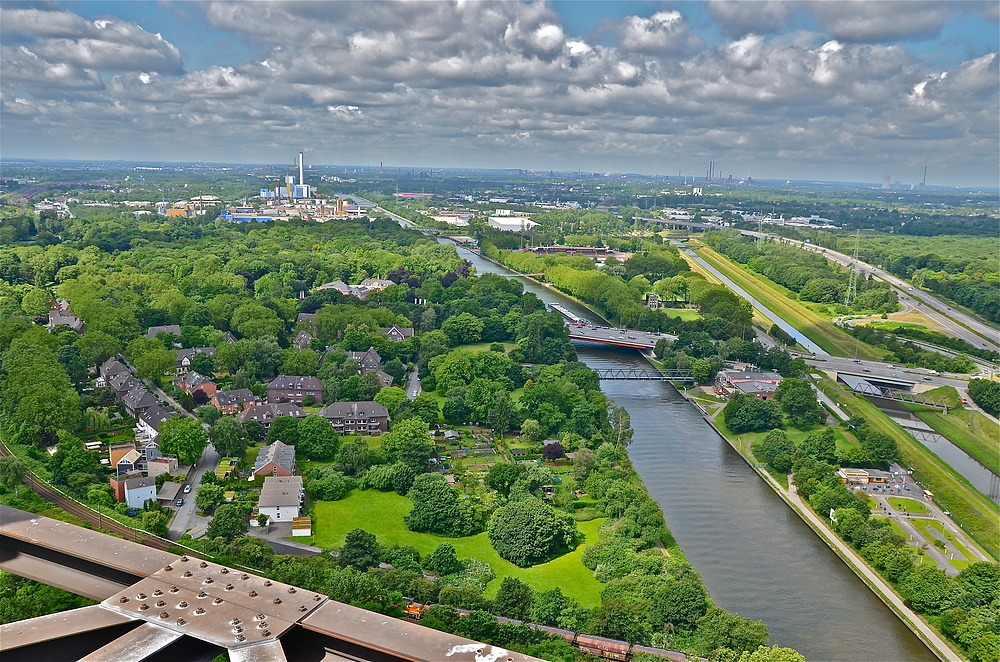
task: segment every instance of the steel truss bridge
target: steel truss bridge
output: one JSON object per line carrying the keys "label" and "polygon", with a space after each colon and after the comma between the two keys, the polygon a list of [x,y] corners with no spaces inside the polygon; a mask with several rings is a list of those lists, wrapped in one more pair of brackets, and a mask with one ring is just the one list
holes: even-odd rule
{"label": "steel truss bridge", "polygon": [[880,393],[876,393],[869,389],[862,387],[851,387],[853,392],[871,397],[881,398],[922,405],[940,408],[946,411],[950,407],[944,398],[921,393],[917,393],[907,390],[888,387],[875,387]]}
{"label": "steel truss bridge", "polygon": [[694,381],[690,370],[672,370],[662,371],[651,369],[595,369],[601,380],[633,380],[656,381],[687,382]]}
{"label": "steel truss bridge", "polygon": [[119,662],[208,662],[224,651],[231,662],[487,662],[542,662],[534,658],[344,604],[312,591],[267,579],[248,571],[158,549],[5,506],[0,506],[0,569],[99,601],[97,605],[0,625],[0,660]]}

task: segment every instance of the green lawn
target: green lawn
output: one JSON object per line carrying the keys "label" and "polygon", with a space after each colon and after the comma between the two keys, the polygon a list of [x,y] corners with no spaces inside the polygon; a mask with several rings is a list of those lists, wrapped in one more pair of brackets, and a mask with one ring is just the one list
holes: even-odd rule
{"label": "green lawn", "polygon": [[[454,348],[459,349],[477,352],[480,351],[489,351],[492,343],[484,342],[474,343],[459,345]],[[507,342],[509,343],[501,343],[504,347],[505,353],[509,353],[517,345]]]}
{"label": "green lawn", "polygon": [[788,290],[732,261],[707,247],[699,249],[699,255],[746,290],[751,293],[766,306],[825,350],[838,356],[854,356],[856,351],[859,358],[874,359],[881,359],[887,351],[861,343],[818,313],[791,299],[786,294]]}
{"label": "green lawn", "polygon": [[665,308],[661,311],[672,317],[679,318],[684,321],[691,321],[701,319],[701,315],[699,311],[694,309],[683,309]]}
{"label": "green lawn", "polygon": [[897,497],[888,497],[887,500],[897,511],[913,513],[929,513],[929,508],[921,500]]}
{"label": "green lawn", "polygon": [[945,529],[941,523],[933,520],[921,520],[911,519],[911,523],[919,529],[925,536],[929,544],[934,544],[934,540],[938,540],[926,530],[932,528],[943,534],[950,544],[954,546],[969,561],[953,560],[951,563],[960,569],[979,558],[970,551],[950,532]]}
{"label": "green lawn", "polygon": [[344,500],[333,502],[318,501],[314,503],[315,527],[315,544],[329,549],[342,545],[347,533],[357,527],[376,534],[380,543],[387,544],[394,542],[415,547],[423,554],[431,553],[441,542],[449,542],[454,545],[460,558],[473,557],[489,563],[497,577],[487,588],[487,596],[496,591],[504,576],[517,576],[537,590],[548,590],[557,587],[586,606],[593,607],[600,604],[600,590],[604,587],[580,561],[585,545],[596,540],[598,529],[605,519],[595,519],[577,524],[587,541],[574,551],[547,563],[522,569],[500,558],[490,544],[486,532],[463,538],[449,538],[408,531],[402,518],[412,508],[409,500],[393,492],[384,493],[372,490],[354,490]]}

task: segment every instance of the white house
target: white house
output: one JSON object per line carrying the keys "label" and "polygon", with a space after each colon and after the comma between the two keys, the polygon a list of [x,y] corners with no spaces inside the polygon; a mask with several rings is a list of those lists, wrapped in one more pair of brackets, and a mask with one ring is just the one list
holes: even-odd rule
{"label": "white house", "polygon": [[300,515],[301,504],[304,498],[304,493],[301,476],[267,476],[260,494],[258,505],[259,513],[268,516],[271,522],[290,522]]}
{"label": "white house", "polygon": [[155,479],[144,477],[136,477],[124,481],[124,497],[125,501],[130,508],[142,509],[147,500],[156,500],[156,490]]}

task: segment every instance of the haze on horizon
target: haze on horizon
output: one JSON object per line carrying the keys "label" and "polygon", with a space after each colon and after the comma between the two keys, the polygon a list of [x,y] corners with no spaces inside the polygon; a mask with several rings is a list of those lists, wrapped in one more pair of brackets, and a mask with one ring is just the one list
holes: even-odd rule
{"label": "haze on horizon", "polygon": [[840,181],[920,183],[926,165],[929,185],[996,187],[1000,177],[1000,4],[993,2],[883,2],[870,2],[394,2],[4,2],[0,9],[0,140],[5,158],[286,163],[302,148],[312,163],[392,163],[430,166],[703,175],[711,159],[722,176]]}

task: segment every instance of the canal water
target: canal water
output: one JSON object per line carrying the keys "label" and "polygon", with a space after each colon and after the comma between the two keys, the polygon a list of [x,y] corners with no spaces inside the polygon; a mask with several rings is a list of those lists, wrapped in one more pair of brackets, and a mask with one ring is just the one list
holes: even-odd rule
{"label": "canal water", "polygon": [[[628,453],[652,496],[657,500],[676,539],[703,580],[716,605],[767,624],[774,644],[795,648],[812,661],[897,662],[937,659],[776,494],[668,383],[639,381],[604,381],[601,388],[630,414],[635,435]],[[644,361],[635,351],[582,343],[575,343],[580,360],[595,369],[645,367]],[[574,313],[588,318],[594,315],[571,300],[528,280],[524,286],[547,303],[561,303]],[[506,270],[460,247],[458,252],[482,273],[511,274]]]}

